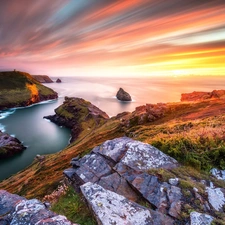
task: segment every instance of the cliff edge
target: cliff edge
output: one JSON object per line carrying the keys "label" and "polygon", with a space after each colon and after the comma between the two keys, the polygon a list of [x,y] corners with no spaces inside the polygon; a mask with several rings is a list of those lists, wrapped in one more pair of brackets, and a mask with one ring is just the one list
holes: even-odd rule
{"label": "cliff edge", "polygon": [[7,72],[0,72],[0,110],[2,110],[15,107],[23,107],[36,103],[47,100],[59,98],[56,92],[51,89],[47,87],[46,87],[33,78],[30,74],[24,72],[16,71],[9,71]]}

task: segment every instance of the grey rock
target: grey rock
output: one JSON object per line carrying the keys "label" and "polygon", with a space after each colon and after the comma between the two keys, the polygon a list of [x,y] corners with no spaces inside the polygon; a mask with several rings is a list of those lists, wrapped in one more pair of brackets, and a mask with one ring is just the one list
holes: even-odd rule
{"label": "grey rock", "polygon": [[214,168],[210,170],[211,174],[215,176],[216,178],[220,180],[224,180],[225,182],[225,170],[221,170]]}
{"label": "grey rock", "polygon": [[177,186],[179,182],[179,178],[170,178],[168,182],[170,182],[168,183],[174,186]]}
{"label": "grey rock", "polygon": [[42,203],[36,199],[34,199],[28,200],[24,198],[17,195],[8,193],[7,191],[1,190],[0,191],[0,223],[1,225],[5,224],[10,225],[76,225],[68,221],[65,216],[58,215],[51,211],[46,208],[45,204]]}
{"label": "grey rock", "polygon": [[117,93],[116,96],[118,100],[125,101],[132,101],[130,94],[123,90],[123,88],[120,88]]}
{"label": "grey rock", "polygon": [[4,133],[0,131],[0,150],[3,149],[0,152],[0,158],[4,158],[12,156],[17,153],[22,152],[22,151],[27,148],[16,138],[6,133]]}
{"label": "grey rock", "polygon": [[200,213],[194,211],[193,213],[192,211],[190,215],[191,225],[210,225],[214,218],[212,216],[205,214]]}
{"label": "grey rock", "polygon": [[222,211],[222,209],[225,204],[225,189],[221,188],[215,188],[212,183],[211,187],[207,187],[206,190],[206,191],[208,194],[208,200],[209,202],[215,210],[220,211]]}
{"label": "grey rock", "polygon": [[[124,224],[137,225],[153,225],[153,216],[150,211],[146,208],[139,205],[127,199],[123,196],[117,194],[108,190],[106,190],[99,185],[88,182],[81,186],[81,190],[93,211],[97,221],[98,221],[98,224],[104,225],[115,224],[126,225]],[[168,220],[168,224],[172,224],[172,220],[166,216],[162,216],[163,220]],[[162,221],[159,221],[158,225],[163,224]],[[161,218],[158,216],[158,220]]]}
{"label": "grey rock", "polygon": [[[182,196],[180,188],[165,182],[159,182],[158,177],[148,174],[147,171],[152,168],[160,168],[171,169],[179,166],[177,161],[163,153],[151,145],[136,141],[126,137],[118,138],[104,142],[103,144],[94,148],[91,153],[78,160],[72,160],[73,168],[65,170],[64,173],[70,180],[74,186],[79,186],[85,183],[89,182],[97,184],[107,190],[112,191],[127,198],[128,200],[137,201],[140,197],[145,199],[160,213],[168,214],[178,219],[181,208],[181,196]],[[170,182],[177,185],[177,180],[175,179]]]}

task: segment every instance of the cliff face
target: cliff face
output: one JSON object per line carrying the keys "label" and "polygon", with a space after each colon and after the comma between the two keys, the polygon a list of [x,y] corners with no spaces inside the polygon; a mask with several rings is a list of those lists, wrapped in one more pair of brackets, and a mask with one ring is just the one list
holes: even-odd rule
{"label": "cliff face", "polygon": [[73,98],[65,97],[65,100],[62,105],[55,109],[55,115],[47,116],[45,118],[50,120],[58,125],[67,127],[71,129],[71,133],[72,137],[71,142],[75,140],[81,132],[86,133],[93,131],[93,128],[98,127],[98,126],[103,124],[105,121],[109,119],[108,115],[97,107],[92,104],[91,103],[80,98]]}
{"label": "cliff face", "polygon": [[181,95],[181,101],[201,101],[209,99],[214,99],[225,98],[225,90],[214,90],[211,92],[197,92],[195,91],[191,93],[185,93]]}
{"label": "cliff face", "polygon": [[[70,145],[56,154],[46,156],[41,160],[35,159],[31,166],[8,179],[1,182],[1,188],[31,198],[46,199],[46,195],[52,196],[57,186],[64,180],[69,180],[74,189],[82,192],[94,214],[98,224],[110,224],[114,218],[120,225],[124,221],[131,224],[138,224],[139,219],[145,224],[163,225],[168,224],[210,224],[214,220],[215,224],[224,224],[225,215],[224,211],[225,203],[225,181],[216,179],[221,174],[225,174],[225,145],[224,140],[225,122],[225,98],[214,98],[207,101],[199,101],[191,103],[147,104],[136,108],[133,113],[122,113],[109,119],[105,113],[85,100],[77,98],[65,98],[63,105],[56,109],[54,116],[47,117],[58,124],[70,127],[72,131],[73,139]],[[66,198],[66,205],[73,207],[76,202],[71,194],[66,196],[61,196],[62,201],[54,203],[59,206]],[[89,208],[85,210],[70,211],[73,215],[85,213]],[[213,176],[209,171],[216,166],[219,170],[214,171]],[[67,212],[62,208],[62,213],[67,216]],[[63,171],[67,178],[63,176]]]}
{"label": "cliff face", "polygon": [[46,75],[33,75],[31,76],[39,82],[42,83],[52,83],[54,82],[50,79],[52,78],[50,78]]}
{"label": "cliff face", "polygon": [[57,93],[51,89],[42,85],[29,74],[27,73],[16,71],[13,71],[9,72],[0,72],[0,110],[15,107],[27,106],[32,104],[35,103],[46,100],[55,99],[58,97]]}

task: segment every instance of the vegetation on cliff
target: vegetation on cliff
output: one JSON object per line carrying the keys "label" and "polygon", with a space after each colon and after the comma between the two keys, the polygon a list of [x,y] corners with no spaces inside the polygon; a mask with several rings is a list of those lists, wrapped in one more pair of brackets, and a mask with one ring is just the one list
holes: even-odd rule
{"label": "vegetation on cliff", "polygon": [[[224,99],[212,99],[190,103],[176,103],[140,106],[133,113],[123,113],[109,119],[100,120],[103,122],[96,123],[96,119],[87,120],[88,116],[90,112],[85,104],[77,110],[77,102],[72,98],[67,98],[62,106],[56,109],[56,115],[69,125],[74,119],[77,121],[76,126],[82,127],[81,132],[76,133],[76,137],[63,151],[47,156],[41,162],[37,159],[28,167],[15,175],[0,183],[1,187],[11,192],[31,198],[35,197],[41,199],[48,195],[58,188],[60,182],[64,181],[63,172],[66,168],[70,167],[70,160],[75,157],[84,155],[88,153],[96,146],[101,144],[105,141],[113,138],[125,136],[154,145],[162,151],[178,160],[184,166],[171,170],[162,169],[149,171],[149,173],[157,176],[163,181],[167,181],[171,178],[178,177],[180,180],[179,186],[182,190],[183,195],[186,196],[188,203],[182,207],[181,221],[184,221],[194,209],[198,209],[202,211],[200,200],[192,201],[194,195],[193,188],[196,187],[201,195],[205,197],[200,180],[213,181],[214,185],[220,187],[225,188],[225,183],[212,177],[208,172],[211,168],[216,167],[223,169],[225,168],[224,155],[225,157],[225,148],[224,139],[225,129],[224,125],[225,117]],[[73,203],[72,199],[77,197],[67,198],[71,194],[71,190],[67,190],[65,195],[60,196],[60,201],[53,204],[56,211],[62,212],[63,205]],[[225,217],[224,212],[218,212],[213,214],[216,219],[216,224],[223,224],[221,222]],[[68,210],[65,214],[71,218],[76,214],[76,209],[72,213]],[[81,212],[77,209],[82,216],[85,210]],[[82,104],[86,101],[80,100]]]}
{"label": "vegetation on cliff", "polygon": [[44,86],[36,80],[29,74],[24,72],[16,71],[10,71],[6,72],[0,72],[0,110],[15,107],[26,106],[42,101],[51,99],[55,99],[58,97],[56,92],[49,88]]}

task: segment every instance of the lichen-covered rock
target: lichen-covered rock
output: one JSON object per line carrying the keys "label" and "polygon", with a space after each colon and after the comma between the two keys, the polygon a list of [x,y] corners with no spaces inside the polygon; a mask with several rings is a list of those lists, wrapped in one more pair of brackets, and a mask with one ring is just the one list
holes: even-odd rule
{"label": "lichen-covered rock", "polygon": [[192,211],[190,215],[191,225],[210,225],[214,218],[212,216],[205,214],[200,213],[194,211],[193,213]]}
{"label": "lichen-covered rock", "polygon": [[[153,217],[148,209],[128,200],[124,197],[108,190],[106,190],[99,185],[88,182],[80,187],[82,192],[89,204],[93,211],[97,221],[99,225],[104,225],[115,224],[124,225],[128,224],[133,225],[151,225],[155,224],[153,221]],[[164,223],[167,219],[167,225],[172,224],[172,220],[168,217],[164,216],[163,219]],[[158,225],[163,224],[163,222],[159,221]]]}
{"label": "lichen-covered rock", "polygon": [[117,93],[116,96],[118,100],[123,101],[132,101],[130,94],[123,90],[125,89],[121,88],[120,88]]}
{"label": "lichen-covered rock", "polygon": [[45,205],[36,199],[34,199],[28,200],[24,198],[17,195],[8,193],[7,191],[1,190],[0,191],[0,223],[1,225],[5,224],[10,225],[76,225],[67,220],[67,218],[63,216],[55,214],[55,213],[47,209]]}
{"label": "lichen-covered rock", "polygon": [[148,174],[148,170],[154,168],[160,168],[171,169],[179,166],[176,160],[168,156],[152,146],[126,137],[118,138],[104,142],[103,144],[94,148],[91,153],[81,158],[72,159],[73,168],[65,170],[64,173],[69,179],[77,191],[77,187],[85,183],[90,182],[97,184],[106,189],[112,191],[125,197],[130,200],[136,201],[141,198],[143,198],[151,204],[159,212],[170,215],[174,218],[178,218],[181,210],[181,198],[182,196],[180,187],[164,182],[159,181],[158,177]]}
{"label": "lichen-covered rock", "polygon": [[4,133],[0,131],[0,159],[12,156],[17,153],[22,152],[26,147],[22,145],[22,144],[17,138],[13,137],[6,133]]}
{"label": "lichen-covered rock", "polygon": [[214,168],[210,170],[211,174],[216,177],[216,178],[220,180],[224,180],[225,182],[225,170],[221,170]]}
{"label": "lichen-covered rock", "polygon": [[208,187],[207,186],[206,191],[208,194],[208,200],[209,202],[215,210],[220,211],[222,210],[224,205],[225,205],[225,189],[221,188],[217,188],[213,187],[213,185],[210,186],[212,187]]}

